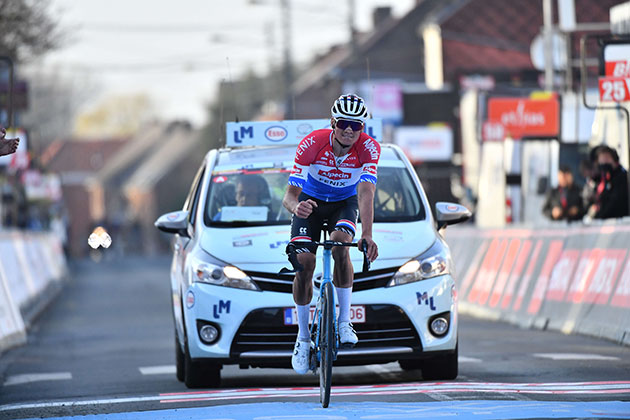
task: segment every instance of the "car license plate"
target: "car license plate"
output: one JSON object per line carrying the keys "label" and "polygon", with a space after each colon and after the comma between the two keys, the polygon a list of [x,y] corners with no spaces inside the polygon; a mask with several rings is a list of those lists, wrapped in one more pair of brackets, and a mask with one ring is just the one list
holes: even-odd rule
{"label": "car license plate", "polygon": [[[354,324],[365,323],[366,321],[365,306],[361,305],[352,305],[350,309],[350,321]],[[290,308],[284,308],[284,325],[298,325],[297,316],[297,311],[295,307]],[[311,305],[310,310],[310,318],[309,323],[313,322],[316,307]],[[337,305],[336,312],[338,316],[339,311],[339,307]]]}

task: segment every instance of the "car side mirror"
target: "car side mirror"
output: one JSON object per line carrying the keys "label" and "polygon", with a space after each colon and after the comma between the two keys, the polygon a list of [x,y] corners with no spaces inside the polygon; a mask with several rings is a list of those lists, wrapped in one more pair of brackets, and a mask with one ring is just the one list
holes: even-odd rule
{"label": "car side mirror", "polygon": [[183,210],[168,213],[160,216],[154,224],[158,229],[164,232],[168,233],[179,234],[185,237],[190,237],[188,230],[188,211]]}
{"label": "car side mirror", "polygon": [[472,217],[472,213],[465,206],[458,204],[447,202],[438,202],[436,205],[436,217],[438,230],[440,230],[446,226],[464,222]]}

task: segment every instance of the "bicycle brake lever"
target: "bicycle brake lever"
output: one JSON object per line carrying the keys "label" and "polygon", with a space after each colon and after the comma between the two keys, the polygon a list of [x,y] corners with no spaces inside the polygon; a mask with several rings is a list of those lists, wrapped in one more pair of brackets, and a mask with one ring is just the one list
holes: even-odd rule
{"label": "bicycle brake lever", "polygon": [[288,244],[286,248],[286,252],[288,257],[288,259],[292,266],[293,270],[283,267],[278,274],[290,274],[300,272],[304,269],[303,265],[299,263],[295,250],[295,246],[292,244]]}
{"label": "bicycle brake lever", "polygon": [[364,239],[361,243],[360,248],[363,254],[363,261],[362,272],[366,272],[369,271],[370,267],[370,262],[367,256],[367,243]]}

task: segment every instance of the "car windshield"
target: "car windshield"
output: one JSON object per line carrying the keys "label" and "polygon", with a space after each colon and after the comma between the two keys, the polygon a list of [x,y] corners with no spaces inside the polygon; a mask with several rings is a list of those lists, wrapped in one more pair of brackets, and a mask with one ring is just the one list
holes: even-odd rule
{"label": "car windshield", "polygon": [[[275,225],[288,225],[291,221],[291,214],[281,205],[287,184],[290,168],[286,167],[270,167],[273,165],[248,165],[247,169],[238,169],[230,168],[222,171],[220,167],[215,169],[210,179],[210,188],[207,197],[204,219],[206,225],[220,227]],[[404,222],[425,219],[425,210],[414,183],[406,168],[402,164],[398,166],[379,166],[377,187],[374,203],[375,212],[374,214],[375,222]]]}

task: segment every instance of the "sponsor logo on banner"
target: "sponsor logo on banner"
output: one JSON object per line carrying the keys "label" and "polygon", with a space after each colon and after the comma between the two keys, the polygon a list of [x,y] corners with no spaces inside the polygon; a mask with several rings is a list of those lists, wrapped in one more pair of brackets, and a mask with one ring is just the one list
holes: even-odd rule
{"label": "sponsor logo on banner", "polygon": [[[496,307],[499,302],[504,290],[511,270],[512,270],[521,242],[519,239],[512,239],[509,244],[505,259],[501,267],[490,298],[489,305],[492,307]],[[457,206],[451,206],[455,209],[453,211],[457,210]]]}
{"label": "sponsor logo on banner", "polygon": [[532,296],[527,309],[527,313],[534,314],[538,313],[544,299],[546,291],[552,270],[558,259],[562,251],[563,245],[563,241],[559,240],[555,240],[550,243],[547,253],[547,257],[545,261],[541,272],[536,283]]}
{"label": "sponsor logo on banner", "polygon": [[584,250],[581,255],[567,296],[567,300],[574,303],[578,303],[583,301],[584,295],[598,261],[601,257],[603,250],[600,249]]}
{"label": "sponsor logo on banner", "polygon": [[605,250],[603,253],[588,287],[584,300],[586,302],[600,304],[607,304],[614,287],[614,283],[617,278],[622,266],[626,254],[626,250]]}
{"label": "sponsor logo on banner", "polygon": [[271,141],[276,142],[282,141],[286,138],[288,134],[287,130],[283,127],[279,126],[273,126],[266,129],[265,133],[265,137]]}
{"label": "sponsor logo on banner", "polygon": [[564,300],[565,295],[568,289],[570,280],[577,262],[579,255],[579,250],[565,250],[556,264],[552,272],[546,297],[549,300],[560,301]]}
{"label": "sponsor logo on banner", "polygon": [[611,304],[618,307],[622,307],[629,308],[630,306],[630,259],[626,263],[623,271],[612,299]]}
{"label": "sponsor logo on banner", "polygon": [[306,123],[302,123],[297,126],[297,131],[299,134],[306,135],[313,131],[313,126],[310,124]]}
{"label": "sponsor logo on banner", "polygon": [[[525,240],[518,255],[515,266],[513,269],[508,281],[506,288],[501,301],[501,309],[506,309],[510,306],[516,287],[518,281],[523,271],[525,264],[528,260],[529,254],[532,247],[532,240]],[[534,252],[531,257],[534,261],[537,257],[538,253]],[[537,248],[539,253],[540,247]],[[523,277],[524,281],[525,277]]]}
{"label": "sponsor logo on banner", "polygon": [[557,136],[559,132],[559,106],[557,97],[553,96],[543,99],[517,98],[490,98],[488,101],[488,121],[502,126],[506,136],[508,135],[515,139],[519,139],[525,137],[542,136],[546,137]]}

